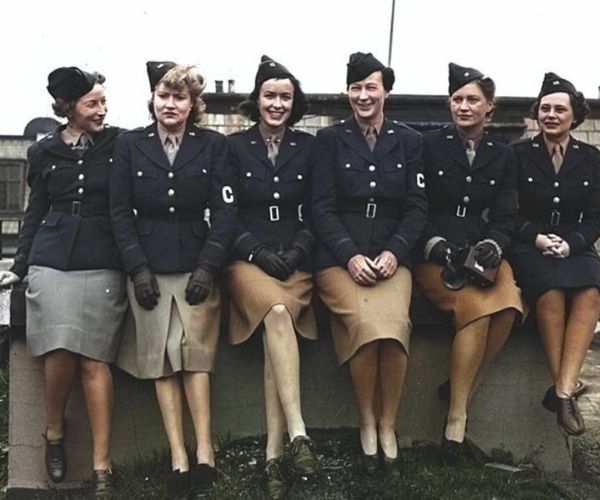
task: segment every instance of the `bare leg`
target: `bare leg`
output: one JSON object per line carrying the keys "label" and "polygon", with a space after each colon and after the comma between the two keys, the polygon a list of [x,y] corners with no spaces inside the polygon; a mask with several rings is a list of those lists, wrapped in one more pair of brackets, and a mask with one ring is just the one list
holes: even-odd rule
{"label": "bare leg", "polygon": [[363,451],[366,455],[372,455],[377,453],[377,438],[376,415],[374,410],[375,396],[375,391],[377,380],[377,372],[379,352],[379,342],[375,341],[361,346],[353,357],[349,360],[349,367],[358,408],[360,423],[360,439]]}
{"label": "bare leg", "polygon": [[544,347],[552,378],[555,384],[557,381],[563,355],[563,346],[565,334],[566,316],[566,301],[564,293],[560,290],[552,289],[540,296],[536,302],[536,314],[538,330]]}
{"label": "bare leg", "polygon": [[166,377],[155,380],[155,388],[164,426],[170,446],[172,465],[172,470],[188,471],[189,467],[188,459],[185,447],[183,427],[183,392],[179,376],[174,376]]}
{"label": "bare leg", "polygon": [[517,313],[515,309],[506,309],[496,313],[491,316],[485,351],[484,356],[475,379],[473,385],[469,398],[469,401],[478,387],[479,387],[487,371],[502,349],[508,338]]}
{"label": "bare leg", "polygon": [[283,438],[286,424],[283,409],[280,401],[276,383],[272,368],[270,357],[266,345],[266,340],[263,336],[264,360],[264,378],[265,396],[266,416],[267,432],[266,459],[268,460],[276,458],[282,455],[284,444]]}
{"label": "bare leg", "polygon": [[56,440],[63,437],[63,424],[66,405],[76,376],[78,363],[78,355],[62,349],[48,353],[44,357],[44,371],[46,414],[46,437],[50,440]]}
{"label": "bare leg", "polygon": [[399,341],[389,339],[379,340],[379,364],[378,383],[381,405],[381,412],[378,425],[379,439],[384,455],[390,458],[396,458],[398,452],[396,436],[396,421],[399,403],[402,393],[408,361],[407,355]]}
{"label": "bare leg", "polygon": [[265,317],[264,321],[265,329],[264,339],[270,360],[279,398],[286,420],[290,441],[299,435],[307,435],[301,412],[300,385],[300,363],[298,346],[295,332],[291,318],[285,306],[278,304],[273,307]]}
{"label": "bare leg", "polygon": [[457,332],[452,345],[450,357],[450,404],[445,432],[446,439],[460,442],[464,440],[467,415],[467,403],[475,377],[483,359],[487,340],[490,318],[486,316],[471,323]]}
{"label": "bare leg", "polygon": [[556,381],[556,391],[559,396],[571,395],[576,386],[579,373],[589,346],[600,311],[600,294],[597,288],[587,288],[576,293],[572,299],[571,307],[564,338],[561,363],[558,377]]}
{"label": "bare leg", "polygon": [[113,390],[112,375],[108,364],[81,356],[80,360],[81,380],[93,437],[93,470],[105,470],[111,468],[110,451],[111,423],[113,403]]}
{"label": "bare leg", "polygon": [[199,464],[204,463],[214,467],[214,451],[212,445],[210,403],[210,377],[209,373],[203,372],[187,372],[183,374],[183,381],[185,392],[195,431],[197,445],[196,458]]}

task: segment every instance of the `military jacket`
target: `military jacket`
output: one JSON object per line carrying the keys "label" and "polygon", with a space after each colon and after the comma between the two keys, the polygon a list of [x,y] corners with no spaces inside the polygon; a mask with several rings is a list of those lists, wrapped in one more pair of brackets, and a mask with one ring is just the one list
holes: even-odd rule
{"label": "military jacket", "polygon": [[536,235],[552,233],[559,235],[570,245],[571,256],[590,247],[600,235],[600,152],[595,148],[572,137],[567,146],[563,163],[558,173],[555,172],[550,155],[541,134],[513,146],[518,159],[518,188],[520,205],[517,232],[517,239],[513,251],[520,251],[522,244],[534,248]]}
{"label": "military jacket", "polygon": [[384,250],[392,251],[400,263],[408,264],[410,252],[423,230],[427,216],[427,204],[423,171],[421,134],[407,126],[385,119],[373,151],[371,151],[360,128],[353,118],[320,130],[316,138],[312,196],[313,223],[317,233],[319,244],[315,260],[318,269],[334,266],[345,266],[354,255],[361,254],[374,258]]}
{"label": "military jacket", "polygon": [[284,251],[294,246],[304,251],[305,257],[300,267],[306,269],[309,265],[314,243],[314,236],[309,222],[310,216],[309,208],[311,156],[314,137],[304,132],[287,128],[280,144],[279,151],[274,166],[267,156],[267,148],[261,135],[257,124],[248,130],[232,134],[227,138],[230,144],[231,160],[235,172],[238,188],[238,222],[236,226],[233,248],[233,258],[246,260],[253,249],[263,245],[276,252]]}
{"label": "military jacket", "polygon": [[[119,137],[115,150],[115,162],[110,181],[110,197],[111,217],[115,236],[127,272],[146,264],[155,273],[189,272],[201,261],[217,269],[224,264],[234,228],[236,207],[232,171],[229,161],[227,143],[222,135],[210,130],[191,126],[186,129],[174,163],[170,164],[161,144],[156,124],[128,132]],[[210,227],[205,217],[206,208],[210,210]]]}
{"label": "military jacket", "polygon": [[22,278],[27,274],[28,265],[40,265],[62,270],[120,269],[122,264],[111,230],[108,205],[108,192],[109,174],[114,166],[113,155],[115,140],[121,129],[107,126],[93,136],[93,142],[83,154],[74,150],[61,139],[61,132],[65,127],[64,125],[31,146],[28,151],[28,168],[27,181],[30,188],[29,202],[26,209],[17,251],[12,270]]}
{"label": "military jacket", "polygon": [[513,236],[518,205],[516,190],[516,158],[511,148],[493,139],[486,132],[479,143],[472,165],[469,165],[464,144],[454,126],[449,126],[424,136],[424,159],[429,209],[428,222],[422,237],[422,245],[434,237],[441,237],[461,247],[475,244],[483,238],[493,238],[504,250],[508,247]]}

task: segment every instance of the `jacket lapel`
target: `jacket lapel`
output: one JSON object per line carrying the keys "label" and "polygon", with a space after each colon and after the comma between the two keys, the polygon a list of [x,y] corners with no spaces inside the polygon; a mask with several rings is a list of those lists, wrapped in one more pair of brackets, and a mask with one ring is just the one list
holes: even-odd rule
{"label": "jacket lapel", "polygon": [[581,152],[581,147],[578,140],[573,137],[571,137],[567,146],[563,162],[558,174],[559,177],[568,173],[577,167],[581,161],[582,157]]}
{"label": "jacket lapel", "polygon": [[171,166],[162,146],[160,140],[157,130],[157,126],[154,122],[153,124],[145,128],[140,138],[136,140],[136,145],[141,152],[149,159],[159,167],[167,170],[171,170]]}
{"label": "jacket lapel", "polygon": [[206,141],[202,141],[202,130],[196,127],[191,127],[186,130],[182,138],[181,144],[174,161],[172,168],[174,170],[178,170],[190,162],[201,153],[207,143]]}
{"label": "jacket lapel", "polygon": [[539,134],[532,138],[526,154],[530,157],[537,168],[547,176],[551,178],[557,177],[546,145],[541,134]]}
{"label": "jacket lapel", "polygon": [[282,168],[299,150],[299,143],[300,139],[298,138],[296,133],[288,127],[285,131],[284,136],[281,142],[279,150],[276,161],[275,168],[276,171]]}
{"label": "jacket lapel", "polygon": [[375,159],[363,134],[360,128],[354,118],[345,121],[339,131],[342,141],[350,148],[359,154],[370,163],[373,163]]}
{"label": "jacket lapel", "polygon": [[[482,138],[479,143],[473,163],[470,167],[471,170],[476,170],[484,167],[485,165],[494,160],[495,156],[496,145],[494,141],[489,138],[486,133]],[[466,152],[465,155],[466,158]],[[467,162],[468,165],[468,159]]]}
{"label": "jacket lapel", "polygon": [[399,134],[396,131],[392,124],[388,119],[385,118],[381,129],[373,153],[376,158],[383,158],[391,151],[395,148],[400,140]]}
{"label": "jacket lapel", "polygon": [[271,170],[274,168],[267,156],[267,149],[258,129],[258,124],[256,124],[249,129],[248,130],[246,136],[246,146],[248,150],[254,157]]}
{"label": "jacket lapel", "polygon": [[[465,149],[458,133],[454,127],[447,127],[441,137],[441,146],[453,160],[462,165],[465,170],[469,170],[471,168],[468,162]],[[479,153],[478,151],[476,158]]]}
{"label": "jacket lapel", "polygon": [[61,125],[44,139],[39,142],[40,147],[49,152],[55,155],[70,159],[78,159],[80,158],[75,151],[74,151],[62,140],[61,135],[62,130],[64,130],[65,126]]}

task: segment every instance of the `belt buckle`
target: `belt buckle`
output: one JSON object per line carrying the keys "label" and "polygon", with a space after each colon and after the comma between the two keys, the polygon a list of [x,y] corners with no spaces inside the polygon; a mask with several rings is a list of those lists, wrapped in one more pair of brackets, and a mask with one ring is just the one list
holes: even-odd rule
{"label": "belt buckle", "polygon": [[269,217],[270,221],[279,221],[280,219],[279,207],[276,205],[272,205],[274,206],[269,206]]}
{"label": "belt buckle", "polygon": [[377,204],[375,203],[370,202],[366,204],[366,208],[365,217],[369,219],[374,219],[376,216],[377,208]]}
{"label": "belt buckle", "polygon": [[551,214],[550,223],[550,225],[555,227],[560,225],[560,212],[556,210],[553,210]]}
{"label": "belt buckle", "polygon": [[458,217],[463,218],[467,215],[466,214],[467,207],[463,205],[459,205],[457,206],[456,215]]}
{"label": "belt buckle", "polygon": [[79,201],[73,201],[72,204],[71,211],[71,215],[75,216],[79,216],[80,215],[81,207],[81,202]]}

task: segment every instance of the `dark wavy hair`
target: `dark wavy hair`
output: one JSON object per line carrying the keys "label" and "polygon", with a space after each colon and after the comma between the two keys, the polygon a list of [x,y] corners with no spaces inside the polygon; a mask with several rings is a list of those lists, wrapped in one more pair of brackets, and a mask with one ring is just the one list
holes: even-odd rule
{"label": "dark wavy hair", "polygon": [[[582,92],[577,91],[576,93],[568,92],[569,97],[574,116],[574,120],[571,126],[571,130],[576,128],[585,121],[586,117],[590,114],[590,107],[585,98]],[[537,98],[530,110],[530,118],[537,120],[542,97]]]}
{"label": "dark wavy hair", "polygon": [[[301,88],[300,83],[295,77],[289,76],[276,79],[280,80],[289,79],[294,87],[294,97],[290,116],[287,122],[287,126],[292,126],[299,121],[305,115],[308,110],[309,106],[308,100]],[[243,115],[248,117],[251,121],[258,122],[260,119],[260,112],[258,108],[258,100],[262,83],[261,85],[254,88],[247,99],[238,105],[238,112]]]}
{"label": "dark wavy hair", "polygon": [[[54,103],[52,103],[52,108],[55,115],[59,117],[64,118],[70,119],[77,103],[82,96],[78,98],[71,100],[67,100],[60,98],[56,98]],[[103,84],[106,80],[104,76],[100,73],[94,72],[92,74],[94,81],[93,85],[99,84]]]}

